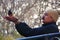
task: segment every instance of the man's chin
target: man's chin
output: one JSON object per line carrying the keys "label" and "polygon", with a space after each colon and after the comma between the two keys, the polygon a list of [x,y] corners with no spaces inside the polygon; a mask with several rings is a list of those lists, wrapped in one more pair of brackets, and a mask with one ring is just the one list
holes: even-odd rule
{"label": "man's chin", "polygon": [[45,23],[44,21],[43,23]]}
{"label": "man's chin", "polygon": [[45,23],[47,22],[43,20],[44,21],[42,21],[44,25]]}
{"label": "man's chin", "polygon": [[45,20],[43,18],[42,22],[45,23]]}
{"label": "man's chin", "polygon": [[43,23],[45,23],[44,20]]}

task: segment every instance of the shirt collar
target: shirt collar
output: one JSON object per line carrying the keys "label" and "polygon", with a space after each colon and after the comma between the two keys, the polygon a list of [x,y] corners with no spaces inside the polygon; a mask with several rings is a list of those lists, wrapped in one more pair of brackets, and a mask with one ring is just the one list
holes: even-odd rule
{"label": "shirt collar", "polygon": [[55,22],[52,22],[48,23],[44,23],[43,25],[55,24],[57,23]]}

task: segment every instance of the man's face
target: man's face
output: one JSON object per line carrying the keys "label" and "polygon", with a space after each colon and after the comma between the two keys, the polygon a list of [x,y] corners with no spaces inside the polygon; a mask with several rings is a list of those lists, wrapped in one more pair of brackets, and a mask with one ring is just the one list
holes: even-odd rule
{"label": "man's face", "polygon": [[43,19],[43,23],[48,23],[53,22],[53,18],[47,13],[45,13],[42,19]]}

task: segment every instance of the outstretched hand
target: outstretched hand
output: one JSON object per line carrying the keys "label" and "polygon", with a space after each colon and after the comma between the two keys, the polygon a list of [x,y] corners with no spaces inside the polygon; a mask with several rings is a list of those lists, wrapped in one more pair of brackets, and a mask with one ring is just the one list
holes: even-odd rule
{"label": "outstretched hand", "polygon": [[12,22],[17,23],[18,19],[16,17],[12,16],[5,16],[4,19],[5,19]]}

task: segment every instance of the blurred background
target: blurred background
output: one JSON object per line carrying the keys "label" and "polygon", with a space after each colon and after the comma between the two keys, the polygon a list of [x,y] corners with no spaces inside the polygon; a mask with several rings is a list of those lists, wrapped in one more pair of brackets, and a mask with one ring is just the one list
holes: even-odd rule
{"label": "blurred background", "polygon": [[[49,9],[53,9],[51,8],[56,9],[60,14],[60,0],[0,0],[0,40],[15,40],[17,38],[21,38],[25,36],[21,36],[17,31],[15,28],[15,27],[14,23],[10,22],[3,18],[4,16],[8,16],[8,10],[10,10],[10,8],[15,17],[19,19],[19,21],[24,22],[25,22],[32,28],[36,28],[40,26],[42,26],[43,22],[42,24],[42,19],[41,19],[44,13],[44,11],[48,10]],[[59,31],[60,29],[60,15],[59,18],[56,24],[58,25]]]}

